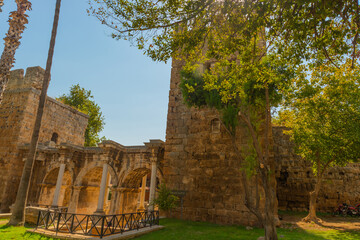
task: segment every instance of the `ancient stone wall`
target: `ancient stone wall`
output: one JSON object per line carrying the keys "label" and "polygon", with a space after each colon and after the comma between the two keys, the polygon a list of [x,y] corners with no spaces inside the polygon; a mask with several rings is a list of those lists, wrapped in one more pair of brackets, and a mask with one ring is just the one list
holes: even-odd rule
{"label": "ancient stone wall", "polygon": [[[284,127],[274,127],[273,130],[275,157],[277,164],[277,195],[279,202],[279,209],[283,210],[302,211],[307,211],[309,203],[309,192],[314,189],[315,181],[310,164],[294,153],[294,144],[290,141],[289,136],[283,133]],[[334,167],[329,169],[324,175],[324,179],[318,199],[318,211],[327,212],[332,212],[341,203],[355,204],[360,203],[360,164],[350,164],[345,167]]]}
{"label": "ancient stone wall", "polygon": [[[169,188],[177,193],[184,194],[183,201],[183,206],[175,209],[172,216],[198,221],[206,221],[225,224],[248,224],[253,225],[257,223],[255,216],[245,207],[244,191],[240,173],[240,161],[234,152],[231,140],[228,134],[220,123],[219,118],[216,112],[208,109],[189,109],[184,105],[179,85],[180,79],[181,62],[173,61],[171,77],[166,136],[164,170],[165,181]],[[247,133],[241,125],[237,131],[239,142],[239,148],[248,149],[249,137]],[[251,185],[254,192],[257,182],[253,180]]]}
{"label": "ancient stone wall", "polygon": [[[36,114],[44,72],[43,68],[37,67],[32,67],[27,69],[25,76],[22,69],[12,71],[10,77],[8,86],[4,94],[3,102],[0,106],[0,183],[0,211],[5,212],[9,211],[9,207],[13,202],[15,198],[23,167],[23,159],[19,158],[18,148],[19,144],[29,143],[35,121]],[[43,117],[43,122],[40,134],[39,142],[49,142],[53,137],[55,132],[57,136],[57,143],[64,142],[80,145],[84,144],[84,135],[88,120],[88,116],[73,109],[53,99],[48,97],[47,100]]]}

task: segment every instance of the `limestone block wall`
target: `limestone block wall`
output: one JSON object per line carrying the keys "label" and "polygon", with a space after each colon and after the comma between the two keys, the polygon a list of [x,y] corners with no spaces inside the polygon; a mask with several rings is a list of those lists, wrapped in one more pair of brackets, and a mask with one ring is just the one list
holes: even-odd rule
{"label": "limestone block wall", "polygon": [[[277,164],[277,195],[279,202],[279,209],[283,210],[302,211],[307,211],[309,202],[309,192],[314,189],[315,180],[311,168],[310,164],[294,153],[294,143],[291,142],[288,136],[283,133],[284,127],[274,127],[273,130],[275,157]],[[355,204],[360,203],[360,164],[350,164],[345,167],[338,167],[330,168],[325,174],[323,184],[320,191],[318,201],[318,210],[324,212],[332,212],[341,203]]]}
{"label": "limestone block wall", "polygon": [[[14,202],[23,167],[23,158],[19,156],[18,145],[30,142],[36,114],[44,72],[43,68],[37,67],[27,68],[25,76],[23,69],[12,71],[11,73],[8,86],[4,94],[3,102],[0,106],[0,183],[0,212],[5,212],[9,211],[9,206]],[[88,120],[88,116],[73,109],[48,97],[43,118],[43,124],[41,129],[39,142],[47,142],[51,140],[53,133],[58,133],[58,143],[63,142],[67,142],[72,144],[83,145],[84,141],[84,135]]]}
{"label": "limestone block wall", "polygon": [[[183,194],[183,207],[178,207],[171,214],[179,219],[182,211],[183,218],[198,221],[206,221],[225,224],[247,224],[254,225],[257,221],[253,214],[249,212],[244,203],[243,185],[240,173],[240,162],[234,153],[230,138],[221,125],[216,112],[208,109],[189,109],[184,105],[180,88],[179,89],[181,62],[173,60],[169,98],[164,163],[163,169],[165,182],[170,189]],[[249,137],[246,132],[239,128],[237,133],[240,140],[239,145],[247,148]],[[252,180],[252,189],[255,190],[256,180]]]}

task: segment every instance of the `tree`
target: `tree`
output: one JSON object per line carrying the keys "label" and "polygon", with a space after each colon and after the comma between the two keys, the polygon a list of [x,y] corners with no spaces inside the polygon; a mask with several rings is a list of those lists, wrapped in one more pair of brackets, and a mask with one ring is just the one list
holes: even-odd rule
{"label": "tree", "polygon": [[17,194],[11,217],[8,225],[14,225],[24,224],[24,215],[30,184],[29,184],[35,159],[37,146],[41,125],[42,117],[44,110],[47,93],[48,88],[50,80],[50,75],[56,37],[60,10],[61,0],[56,0],[56,4],[53,25],[48,54],[45,72],[39,101],[35,123],[30,144],[29,152],[25,162],[24,167]]}
{"label": "tree", "polygon": [[170,211],[175,207],[177,206],[177,201],[178,203],[179,198],[171,193],[171,192],[166,186],[164,183],[160,185],[160,189],[158,193],[158,197],[154,199],[153,203],[150,203],[158,206],[160,210],[166,211]]}
{"label": "tree", "polygon": [[[191,105],[216,107],[222,115],[230,135],[236,136],[234,130],[237,124],[244,123],[251,134],[254,154],[250,154],[244,160],[240,151],[238,155],[240,161],[251,160],[252,171],[260,175],[265,192],[266,206],[264,217],[256,208],[257,203],[253,204],[247,201],[247,206],[258,218],[265,228],[266,239],[277,239],[274,217],[275,186],[273,180],[273,160],[269,157],[271,128],[271,109],[287,90],[289,80],[307,70],[307,66],[317,66],[348,55],[353,56],[353,63],[358,57],[358,35],[359,21],[358,6],[354,1],[284,0],[257,1],[249,0],[226,0],[222,1],[210,0],[193,1],[189,0],[163,0],[159,1],[141,0],[136,1],[94,0],[89,12],[94,15],[104,24],[113,29],[113,38],[129,40],[155,61],[166,61],[171,57],[185,61],[184,95]],[[205,66],[206,71],[196,76],[195,71],[201,65]],[[236,150],[236,138],[233,144]]]}
{"label": "tree", "polygon": [[309,215],[303,220],[308,221],[318,221],[316,214],[316,203],[319,191],[321,189],[323,176],[328,169],[333,166],[343,166],[350,162],[358,161],[360,157],[360,69],[356,63],[353,67],[351,59],[337,68],[330,64],[318,67],[314,70],[309,78],[302,77],[298,78],[294,85],[294,91],[289,103],[279,114],[279,121],[289,128],[287,132],[295,143],[297,153],[312,164],[316,182],[314,190],[310,192]]}
{"label": "tree", "polygon": [[85,132],[85,146],[95,146],[104,139],[104,137],[100,138],[98,134],[102,131],[105,124],[104,122],[104,118],[100,109],[99,105],[95,103],[92,99],[91,91],[80,87],[78,83],[70,88],[70,93],[67,95],[64,94],[57,99],[67,105],[71,106],[80,111],[88,115],[89,115],[88,125]]}
{"label": "tree", "polygon": [[[17,11],[10,12],[9,25],[9,30],[4,39],[5,43],[4,49],[0,61],[0,103],[1,105],[3,93],[5,90],[8,80],[9,74],[15,60],[14,56],[16,51],[20,44],[21,35],[25,28],[25,24],[29,23],[27,22],[28,15],[25,14],[26,11],[31,10],[31,3],[26,0],[16,0],[17,7]],[[0,3],[0,11],[3,4],[2,0]]]}

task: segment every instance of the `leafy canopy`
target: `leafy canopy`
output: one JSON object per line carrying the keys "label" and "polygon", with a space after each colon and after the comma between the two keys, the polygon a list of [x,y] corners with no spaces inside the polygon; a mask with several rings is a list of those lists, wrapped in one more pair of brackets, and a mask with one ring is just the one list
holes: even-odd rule
{"label": "leafy canopy", "polygon": [[83,88],[78,84],[71,86],[69,94],[64,94],[56,100],[60,101],[65,104],[73,107],[81,112],[85,113],[85,114],[89,115],[88,125],[85,132],[85,146],[95,146],[104,139],[104,137],[100,138],[99,134],[103,129],[105,124],[105,120],[103,116],[99,105],[95,103],[91,94],[91,91]]}
{"label": "leafy canopy", "polygon": [[[345,56],[351,57],[353,60],[359,57],[359,30],[360,22],[358,1],[349,0],[229,0],[110,0],[90,0],[89,14],[93,15],[113,30],[112,37],[116,39],[124,39],[130,41],[155,61],[166,61],[171,57],[184,56],[203,46],[206,38],[210,38],[209,33],[214,30],[221,34],[233,30],[231,34],[225,35],[217,43],[230,45],[236,49],[227,48],[232,53],[236,53],[238,44],[250,43],[249,39],[258,35],[258,39],[262,29],[262,36],[266,41],[265,49],[273,51],[285,57],[290,61],[301,61],[305,60],[309,63],[318,64],[324,61],[334,62]],[[248,38],[236,38],[241,35]]]}
{"label": "leafy canopy", "polygon": [[291,99],[279,114],[279,119],[281,123],[290,128],[287,132],[292,138],[296,144],[296,150],[301,156],[313,163],[315,173],[322,174],[326,167],[334,165],[344,165],[349,162],[360,160],[360,69],[357,64],[353,67],[351,61],[349,60],[338,68],[331,64],[320,66],[313,70],[309,77],[298,77],[294,83]]}

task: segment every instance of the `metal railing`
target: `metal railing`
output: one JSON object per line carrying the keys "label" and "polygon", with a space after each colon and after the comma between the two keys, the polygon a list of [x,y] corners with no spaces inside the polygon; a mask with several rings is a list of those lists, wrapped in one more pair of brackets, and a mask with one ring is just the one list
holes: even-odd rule
{"label": "metal railing", "polygon": [[148,211],[114,215],[97,215],[75,214],[49,210],[40,210],[38,216],[36,228],[39,229],[44,229],[58,233],[69,233],[93,236],[97,236],[101,237],[121,233],[132,230],[137,230],[141,228],[148,227],[155,225],[159,225],[159,211]]}

